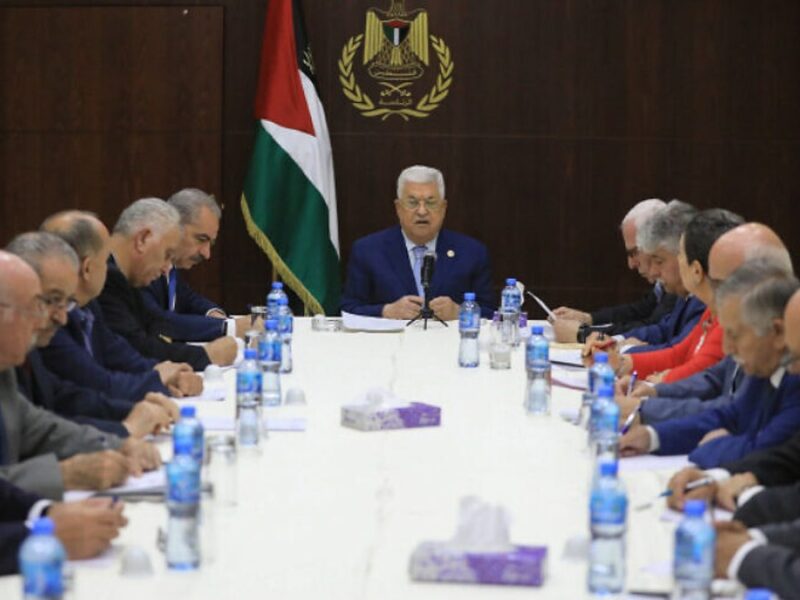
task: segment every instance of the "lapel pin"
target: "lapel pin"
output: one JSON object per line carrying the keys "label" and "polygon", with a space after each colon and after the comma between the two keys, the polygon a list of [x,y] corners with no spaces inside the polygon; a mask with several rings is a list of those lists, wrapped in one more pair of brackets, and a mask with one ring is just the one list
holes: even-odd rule
{"label": "lapel pin", "polygon": [[455,256],[455,252],[451,249],[449,249],[446,254],[448,258],[452,258]]}

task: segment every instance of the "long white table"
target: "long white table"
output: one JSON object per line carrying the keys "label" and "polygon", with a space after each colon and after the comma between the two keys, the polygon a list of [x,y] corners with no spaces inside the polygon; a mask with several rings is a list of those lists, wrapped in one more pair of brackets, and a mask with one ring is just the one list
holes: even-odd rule
{"label": "long white table", "polygon": [[[209,509],[211,525],[202,535],[213,550],[198,572],[169,572],[156,545],[156,530],[166,525],[167,511],[164,503],[129,503],[125,511],[131,522],[115,543],[117,556],[125,546],[137,545],[149,553],[156,575],[140,579],[119,576],[119,557],[77,565],[75,599],[231,598],[338,599],[564,598],[585,598],[586,561],[564,557],[566,541],[587,538],[590,467],[585,432],[557,416],[562,409],[578,409],[580,392],[554,387],[552,417],[528,418],[522,407],[525,379],[522,348],[514,354],[511,371],[491,371],[485,353],[478,370],[457,367],[458,334],[456,324],[384,334],[312,332],[309,319],[297,319],[294,343],[294,373],[283,378],[283,388],[303,388],[308,406],[278,409],[308,417],[307,432],[273,432],[257,454],[240,452],[238,459],[238,506]],[[423,540],[444,540],[454,535],[459,499],[474,494],[489,502],[502,504],[511,512],[511,542],[549,547],[549,567],[544,587],[534,588],[415,583],[408,577],[408,561],[414,547]],[[438,405],[442,410],[442,427],[388,432],[361,432],[340,427],[340,408],[372,386],[388,386],[401,398]],[[645,512],[628,512],[628,589],[653,590],[668,589],[673,524],[660,521],[663,501]],[[622,467],[632,507],[655,496],[665,483],[670,471],[628,470]],[[234,372],[226,373],[229,390],[227,401],[197,404],[200,415],[234,416]],[[0,578],[0,598],[20,597],[20,577]]]}

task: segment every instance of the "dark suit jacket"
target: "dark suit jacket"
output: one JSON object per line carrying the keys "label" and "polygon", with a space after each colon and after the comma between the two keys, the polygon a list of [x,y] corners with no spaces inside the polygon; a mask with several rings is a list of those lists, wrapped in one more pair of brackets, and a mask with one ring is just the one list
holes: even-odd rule
{"label": "dark suit jacket", "polygon": [[24,523],[32,507],[40,499],[37,495],[30,494],[0,478],[0,575],[8,575],[18,571],[18,554],[19,548],[29,532]]}
{"label": "dark suit jacket", "polygon": [[662,289],[657,293],[654,285],[641,299],[631,303],[602,308],[591,313],[593,325],[599,325],[611,323],[612,327],[605,331],[612,335],[621,334],[632,329],[657,323],[671,312],[677,300],[677,295],[665,293]]}
{"label": "dark suit jacket", "polygon": [[[689,459],[702,468],[718,467],[724,463],[741,458],[753,451],[778,445],[790,437],[800,426],[800,376],[787,374],[783,378],[778,389],[774,390],[768,378],[745,377],[735,395],[733,402],[723,407],[710,410],[688,417],[666,421],[653,425],[659,436],[661,445],[657,453],[666,455],[689,453]],[[705,434],[720,427],[726,429],[732,434],[715,439],[700,446],[696,446]]]}
{"label": "dark suit jacket", "polygon": [[[417,295],[417,290],[406,246],[400,227],[396,226],[358,239],[352,248],[341,306],[342,311],[369,316],[380,316],[384,305],[391,303],[406,295]],[[436,246],[437,259],[430,290],[431,298],[447,296],[457,303],[462,303],[464,292],[474,291],[484,317],[491,318],[496,306],[492,290],[490,266],[488,252],[483,244],[472,238],[443,228],[439,233]]]}
{"label": "dark suit jacket", "polygon": [[720,362],[706,370],[674,383],[664,383],[654,386],[658,395],[646,399],[642,406],[641,413],[642,422],[649,425],[670,419],[693,415],[714,408],[725,406],[733,401],[733,394],[740,384],[744,374],[741,368],[738,368],[732,357],[726,357]]}
{"label": "dark suit jacket", "polygon": [[110,329],[127,339],[130,344],[142,354],[160,361],[168,360],[188,363],[196,370],[203,370],[210,362],[207,354],[203,348],[182,343],[165,341],[161,336],[165,335],[166,326],[161,318],[147,309],[140,291],[132,286],[117,266],[112,254],[109,258],[107,279],[103,290],[98,299],[104,316]]}
{"label": "dark suit jacket", "polygon": [[800,480],[800,432],[796,428],[796,433],[784,443],[769,449],[750,454],[740,460],[724,464],[723,468],[732,473],[752,472],[761,484],[767,486],[777,486],[790,484]]}
{"label": "dark suit jacket", "polygon": [[[769,524],[793,521],[800,519],[800,482],[791,485],[772,487],[762,490],[735,511],[734,518],[741,521],[749,527],[758,527]],[[800,550],[800,537],[797,542]]]}
{"label": "dark suit jacket", "polygon": [[678,298],[672,310],[657,323],[633,329],[624,333],[624,337],[633,337],[645,341],[647,345],[634,347],[629,350],[630,353],[647,352],[676,344],[684,338],[698,322],[706,307],[700,300],[693,296],[688,298]]}
{"label": "dark suit jacket", "polygon": [[63,380],[48,370],[37,350],[32,350],[28,355],[26,364],[16,369],[20,392],[34,404],[75,422],[94,426],[98,429],[124,437],[128,437],[128,431],[121,423],[133,408],[133,403],[127,400],[114,399],[92,389],[79,386],[71,382]]}
{"label": "dark suit jacket", "polygon": [[800,590],[800,551],[772,541],[789,537],[800,539],[800,521],[791,525],[773,526],[762,528],[769,541],[768,545],[754,548],[746,555],[739,568],[738,577],[739,581],[749,588],[766,588],[771,590],[781,598],[788,600],[798,598],[798,590]]}
{"label": "dark suit jacket", "polygon": [[148,286],[141,290],[146,305],[151,312],[159,315],[165,324],[165,335],[175,340],[188,341],[208,341],[213,340],[225,334],[224,328],[225,320],[205,316],[211,309],[220,309],[217,305],[194,291],[190,286],[183,281],[180,271],[176,269],[176,299],[174,312],[169,310],[168,280],[166,276],[159,277]]}
{"label": "dark suit jacket", "polygon": [[47,369],[61,378],[87,388],[91,388],[112,397],[125,399],[135,402],[140,400],[149,392],[170,393],[162,383],[158,372],[153,369],[157,360],[146,358],[130,345],[128,341],[108,328],[98,303],[95,299],[85,307],[94,314],[95,319],[91,337],[92,355],[86,350],[82,331],[76,310],[69,314],[67,325],[59,330],[49,345],[39,351]]}

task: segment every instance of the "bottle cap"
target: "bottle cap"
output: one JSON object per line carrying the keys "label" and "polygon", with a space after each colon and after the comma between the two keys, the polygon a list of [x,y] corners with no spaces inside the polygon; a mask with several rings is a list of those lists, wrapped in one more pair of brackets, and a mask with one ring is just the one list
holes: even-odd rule
{"label": "bottle cap", "polygon": [[41,517],[36,520],[33,524],[32,529],[32,534],[43,535],[53,535],[55,527],[54,523],[52,519],[48,517]]}
{"label": "bottle cap", "polygon": [[539,325],[534,325],[532,326],[531,327],[531,334],[534,335],[543,335],[543,326]]}
{"label": "bottle cap", "polygon": [[465,292],[464,295],[464,300],[467,301],[474,301],[476,297],[475,293],[473,292]]}
{"label": "bottle cap", "polygon": [[266,330],[271,331],[276,331],[277,329],[277,320],[273,319],[269,319],[265,322],[264,326]]}
{"label": "bottle cap", "polygon": [[252,348],[247,348],[244,352],[244,356],[245,360],[252,360],[256,358],[257,357],[257,353],[256,349]]}
{"label": "bottle cap", "polygon": [[608,357],[607,353],[603,352],[597,352],[594,356],[594,362],[596,363],[607,364],[608,362]]}
{"label": "bottle cap", "polygon": [[288,297],[284,296],[281,296],[278,300],[277,302],[279,306],[286,305],[288,305]]}
{"label": "bottle cap", "polygon": [[282,290],[283,288],[283,283],[278,281],[272,283],[272,289],[275,290]]}
{"label": "bottle cap", "polygon": [[509,286],[516,286],[517,280],[514,278],[507,278],[506,281],[506,285]]}
{"label": "bottle cap", "polygon": [[196,410],[195,406],[191,405],[181,406],[180,413],[180,417],[185,417],[192,418],[196,416]]}
{"label": "bottle cap", "polygon": [[684,511],[686,516],[695,517],[700,517],[704,514],[706,507],[706,503],[702,500],[686,500]]}
{"label": "bottle cap", "polygon": [[618,463],[615,461],[611,462],[601,462],[600,467],[600,475],[603,477],[616,477],[618,472]]}
{"label": "bottle cap", "polygon": [[609,398],[613,399],[614,395],[614,390],[612,386],[608,385],[600,385],[597,392],[598,393],[598,397]]}

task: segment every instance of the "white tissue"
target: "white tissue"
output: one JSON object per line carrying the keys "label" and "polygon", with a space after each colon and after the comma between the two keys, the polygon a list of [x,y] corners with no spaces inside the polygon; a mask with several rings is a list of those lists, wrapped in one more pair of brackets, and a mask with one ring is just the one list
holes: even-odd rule
{"label": "white tissue", "polygon": [[365,405],[376,408],[390,408],[395,407],[408,406],[408,403],[400,399],[389,389],[381,387],[375,387],[367,390],[365,394],[361,395],[358,400],[358,404]]}
{"label": "white tissue", "polygon": [[497,553],[513,551],[514,547],[511,543],[509,534],[510,518],[506,509],[501,506],[486,503],[474,496],[468,496],[461,499],[459,514],[459,524],[455,535],[450,541],[448,545],[453,551],[473,553]]}

